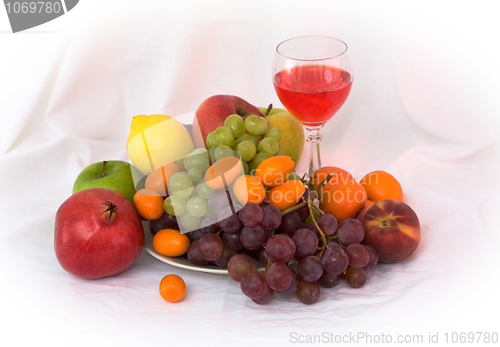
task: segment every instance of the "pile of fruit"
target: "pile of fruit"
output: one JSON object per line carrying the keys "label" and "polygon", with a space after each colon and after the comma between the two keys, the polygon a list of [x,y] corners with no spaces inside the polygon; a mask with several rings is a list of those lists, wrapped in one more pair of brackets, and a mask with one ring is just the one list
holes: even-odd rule
{"label": "pile of fruit", "polygon": [[[415,212],[404,202],[401,185],[392,175],[383,171],[371,172],[358,181],[347,171],[331,166],[321,168],[306,180],[295,173],[294,168],[302,152],[304,137],[300,123],[284,110],[260,109],[235,96],[212,96],[200,105],[193,126],[193,141],[185,128],[173,118],[160,115],[134,117],[127,145],[132,165],[118,161],[95,163],[84,170],[76,180],[73,195],[61,205],[56,217],[56,255],[63,268],[74,275],[86,278],[96,278],[113,275],[127,269],[138,257],[145,239],[140,221],[149,221],[149,230],[153,235],[153,248],[159,254],[170,257],[184,257],[194,265],[226,268],[230,277],[240,284],[242,292],[256,303],[263,304],[270,302],[275,293],[286,296],[295,295],[302,303],[311,304],[318,300],[321,288],[332,288],[343,278],[350,287],[359,288],[365,284],[368,271],[379,262],[393,263],[403,261],[413,254],[420,241],[420,226]],[[165,300],[176,302],[185,295],[185,282],[170,274],[161,280],[160,293]]]}
{"label": "pile of fruit", "polygon": [[[353,289],[365,285],[368,270],[376,265],[380,258],[385,262],[402,261],[414,252],[418,244],[420,235],[417,216],[402,200],[402,191],[398,182],[386,172],[378,171],[365,176],[359,184],[348,174],[338,174],[341,169],[329,167],[330,173],[316,186],[312,183],[304,182],[292,175],[293,161],[284,155],[265,159],[257,168],[254,176],[249,175],[241,176],[227,189],[214,190],[208,199],[207,208],[218,214],[215,220],[208,217],[202,220],[200,228],[181,234],[175,219],[168,211],[160,218],[150,222],[150,230],[154,235],[153,246],[158,253],[169,256],[185,256],[193,265],[204,266],[209,264],[228,269],[229,277],[240,283],[242,292],[257,303],[268,303],[276,292],[282,295],[295,295],[304,303],[311,304],[319,299],[320,287],[331,288],[343,278]],[[362,198],[353,205],[336,206],[336,202],[325,197],[327,192],[349,193],[349,186],[361,186]],[[326,210],[333,209],[339,220],[332,213],[326,213],[313,202],[320,200],[321,207]],[[373,175],[377,175],[378,183],[383,180],[384,184],[373,184]],[[258,271],[257,260],[265,267],[263,271]],[[313,177],[322,176],[323,167]],[[378,187],[389,188],[388,192]],[[172,246],[173,242],[183,247]],[[397,199],[386,199],[387,195]]]}

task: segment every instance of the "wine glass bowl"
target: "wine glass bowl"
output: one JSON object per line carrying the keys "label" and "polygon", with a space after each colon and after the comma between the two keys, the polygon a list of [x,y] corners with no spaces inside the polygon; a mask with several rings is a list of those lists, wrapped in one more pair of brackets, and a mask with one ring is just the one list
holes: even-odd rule
{"label": "wine glass bowl", "polygon": [[309,177],[321,166],[319,145],[322,138],[319,131],[328,120],[332,118],[345,102],[351,90],[353,75],[348,53],[348,47],[344,42],[335,38],[324,36],[303,36],[284,41],[277,46],[272,67],[272,76],[274,88],[283,106],[296,118],[300,121],[309,133],[307,139],[310,144],[310,154]]}

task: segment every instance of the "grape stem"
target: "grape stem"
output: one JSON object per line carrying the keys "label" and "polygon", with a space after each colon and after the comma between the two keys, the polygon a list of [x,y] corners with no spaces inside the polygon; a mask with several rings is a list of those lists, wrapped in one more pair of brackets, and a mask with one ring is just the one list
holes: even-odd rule
{"label": "grape stem", "polygon": [[294,206],[288,209],[284,210],[281,212],[282,216],[294,211],[301,208],[302,207],[307,205],[307,200],[303,202]]}
{"label": "grape stem", "polygon": [[[309,210],[310,215],[316,227],[320,234],[320,237],[323,242],[323,246],[319,247],[318,246],[319,252],[316,256],[321,259],[322,254],[325,249],[329,247],[327,238],[325,234],[318,225],[314,216],[313,209],[314,209],[321,215],[326,213],[323,211],[313,203],[314,199],[318,198],[319,192],[324,185],[330,181],[333,175],[331,171],[316,187],[312,182],[312,177],[308,179],[310,181],[305,183],[311,190],[311,192],[306,200],[288,209],[282,211],[282,216],[301,208],[307,205]],[[264,272],[264,274],[270,264],[270,260]],[[305,174],[301,180],[304,184]],[[339,238],[335,235],[332,235],[331,238]]]}
{"label": "grape stem", "polygon": [[[312,206],[314,206],[312,203],[311,196],[315,195],[314,194],[310,194],[307,200],[309,210],[311,218],[312,218],[313,222],[318,230],[320,234],[320,236],[323,242],[323,246],[320,249],[318,256],[320,258],[325,248],[328,248],[328,244],[324,233],[321,229],[317,223],[312,210]],[[319,208],[318,210],[322,212]]]}
{"label": "grape stem", "polygon": [[[311,207],[313,208],[321,215],[325,214],[325,212],[318,207],[312,202],[320,197],[317,191],[312,191],[309,196],[309,198],[311,202]],[[310,213],[312,213],[311,210]]]}
{"label": "grape stem", "polygon": [[[288,209],[284,210],[281,212],[282,216],[299,209],[307,205],[308,203],[308,201],[306,200]],[[312,207],[322,215],[326,213],[313,204]]]}
{"label": "grape stem", "polygon": [[313,190],[317,192],[321,190],[326,183],[328,183],[333,176],[333,172],[330,172],[325,179],[324,179],[319,183],[317,187],[312,187],[314,188]]}
{"label": "grape stem", "polygon": [[312,205],[312,206],[315,210],[319,212],[321,216],[322,215],[326,213],[319,208],[313,204]]}
{"label": "grape stem", "polygon": [[268,259],[268,263],[267,263],[266,267],[263,272],[264,276],[266,274],[267,270],[272,263],[270,259]]}

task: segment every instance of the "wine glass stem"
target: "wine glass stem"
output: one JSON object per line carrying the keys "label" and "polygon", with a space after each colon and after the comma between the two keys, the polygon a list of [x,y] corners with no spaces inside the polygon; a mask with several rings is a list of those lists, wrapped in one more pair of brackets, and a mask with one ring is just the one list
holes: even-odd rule
{"label": "wine glass stem", "polygon": [[307,139],[308,143],[309,141],[310,152],[309,173],[308,171],[309,177],[312,177],[315,171],[321,168],[320,145],[321,139],[322,141],[322,137],[319,133],[319,130],[310,130]]}

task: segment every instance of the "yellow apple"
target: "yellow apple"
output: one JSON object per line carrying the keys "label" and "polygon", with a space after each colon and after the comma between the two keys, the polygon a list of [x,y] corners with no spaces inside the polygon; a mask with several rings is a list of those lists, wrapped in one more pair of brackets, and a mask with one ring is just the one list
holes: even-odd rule
{"label": "yellow apple", "polygon": [[[301,123],[290,113],[287,110],[279,108],[272,108],[267,117],[271,126],[280,128],[283,132],[283,137],[279,142],[279,144],[283,149],[286,155],[290,156],[296,164],[299,162],[304,146],[305,137],[303,128]],[[267,108],[259,107],[263,114],[266,114]]]}

